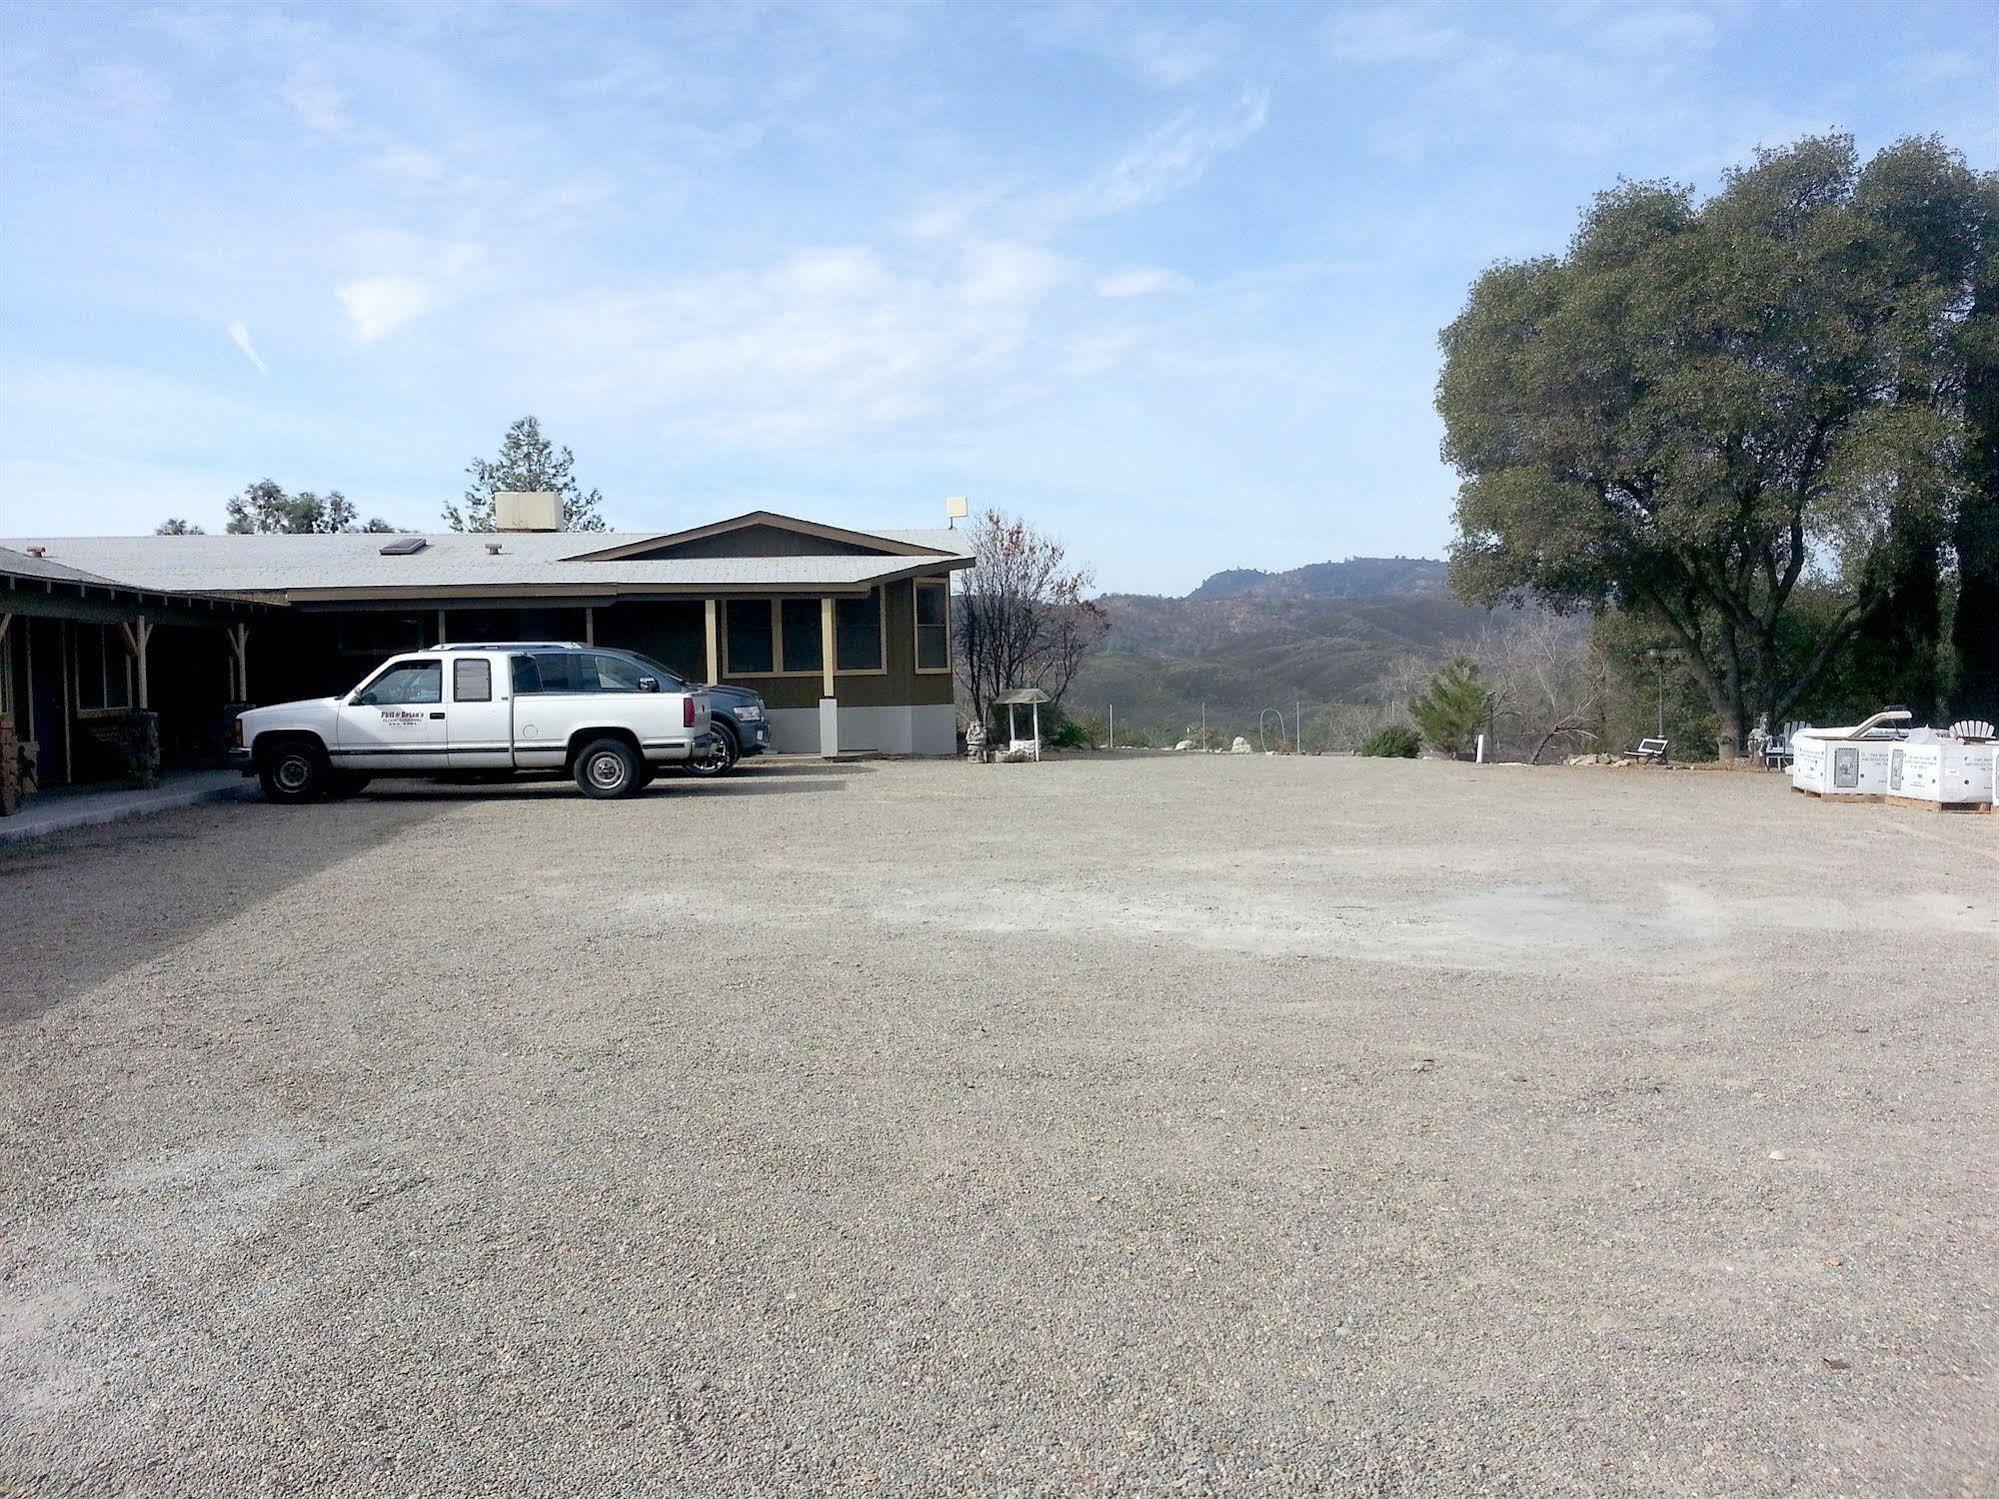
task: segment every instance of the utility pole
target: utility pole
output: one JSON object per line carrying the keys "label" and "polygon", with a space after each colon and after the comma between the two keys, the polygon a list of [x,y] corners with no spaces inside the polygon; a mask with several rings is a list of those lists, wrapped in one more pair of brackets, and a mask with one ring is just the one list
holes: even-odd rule
{"label": "utility pole", "polygon": [[1113,702],[1109,707],[1109,738],[1108,749],[1115,750],[1115,706]]}

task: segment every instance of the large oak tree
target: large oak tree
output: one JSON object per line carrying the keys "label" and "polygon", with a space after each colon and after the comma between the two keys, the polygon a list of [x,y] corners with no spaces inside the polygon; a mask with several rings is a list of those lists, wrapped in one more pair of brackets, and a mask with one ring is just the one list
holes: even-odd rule
{"label": "large oak tree", "polygon": [[[1629,610],[1670,634],[1718,720],[1720,753],[1732,756],[1758,717],[1780,720],[1864,630],[1936,632],[1935,586],[1943,547],[1963,544],[1976,436],[1966,406],[1995,246],[1994,185],[1933,138],[1905,141],[1860,168],[1850,137],[1828,136],[1761,153],[1703,204],[1683,185],[1626,182],[1598,197],[1566,255],[1498,265],[1475,282],[1465,311],[1446,329],[1438,405],[1447,427],[1445,454],[1462,475],[1451,577],[1461,596],[1481,604],[1533,596],[1557,610]],[[1822,607],[1800,611],[1801,587]]]}

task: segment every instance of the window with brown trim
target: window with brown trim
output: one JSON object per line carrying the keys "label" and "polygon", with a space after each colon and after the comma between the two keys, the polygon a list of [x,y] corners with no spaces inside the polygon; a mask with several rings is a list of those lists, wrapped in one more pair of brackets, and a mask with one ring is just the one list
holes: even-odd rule
{"label": "window with brown trim", "polygon": [[918,672],[943,672],[951,669],[950,618],[950,585],[947,579],[916,579],[914,586],[915,667]]}
{"label": "window with brown trim", "polygon": [[820,600],[811,598],[788,598],[780,601],[780,656],[783,671],[790,673],[817,673],[823,670],[823,650]]}
{"label": "window with brown trim", "polygon": [[834,603],[834,629],[836,670],[844,672],[879,672],[885,668],[881,593],[878,588],[864,598],[839,598]]}
{"label": "window with brown trim", "polygon": [[729,599],[725,605],[725,675],[754,675],[771,673],[775,665],[772,606],[769,599]]}

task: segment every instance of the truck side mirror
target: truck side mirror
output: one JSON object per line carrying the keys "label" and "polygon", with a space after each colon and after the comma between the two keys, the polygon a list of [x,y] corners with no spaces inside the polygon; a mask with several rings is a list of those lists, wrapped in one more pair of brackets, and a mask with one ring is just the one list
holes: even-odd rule
{"label": "truck side mirror", "polygon": [[642,692],[655,693],[660,692],[660,684],[657,678],[650,676],[640,676],[637,682],[638,690]]}
{"label": "truck side mirror", "polygon": [[377,698],[372,691],[357,693],[352,700],[355,705],[366,706],[373,706],[377,704]]}

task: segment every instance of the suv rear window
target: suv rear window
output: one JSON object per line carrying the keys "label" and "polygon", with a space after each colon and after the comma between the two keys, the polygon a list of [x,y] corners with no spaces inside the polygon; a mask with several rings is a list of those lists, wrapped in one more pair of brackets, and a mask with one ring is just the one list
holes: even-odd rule
{"label": "suv rear window", "polygon": [[513,688],[516,696],[540,694],[543,690],[542,680],[535,658],[524,655],[511,657]]}
{"label": "suv rear window", "polygon": [[572,657],[567,653],[538,653],[529,659],[538,673],[539,685],[535,690],[545,694],[559,694],[587,690],[576,683]]}

